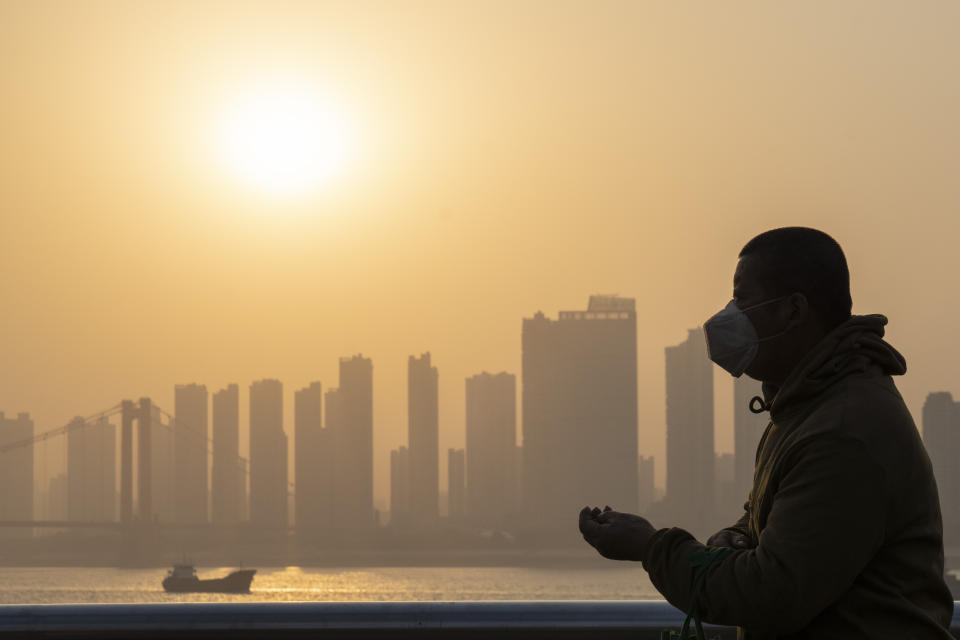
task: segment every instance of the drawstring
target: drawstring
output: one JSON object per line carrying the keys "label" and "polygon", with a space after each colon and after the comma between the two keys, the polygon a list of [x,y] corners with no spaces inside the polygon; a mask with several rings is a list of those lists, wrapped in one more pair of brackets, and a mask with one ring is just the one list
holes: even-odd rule
{"label": "drawstring", "polygon": [[[689,611],[679,633],[671,631],[663,631],[660,636],[661,640],[707,640],[701,622],[699,606],[699,596],[702,589],[702,583],[705,577],[707,568],[713,563],[721,560],[735,550],[733,548],[725,547],[707,547],[693,553],[690,558],[690,563],[694,571],[691,590],[691,599]],[[695,634],[689,634],[691,620],[694,625]]]}
{"label": "drawstring", "polygon": [[[770,404],[766,403],[763,397],[759,396],[754,396],[749,403],[749,410],[755,414],[759,414],[770,410]],[[759,407],[755,407],[755,403],[759,403]]]}

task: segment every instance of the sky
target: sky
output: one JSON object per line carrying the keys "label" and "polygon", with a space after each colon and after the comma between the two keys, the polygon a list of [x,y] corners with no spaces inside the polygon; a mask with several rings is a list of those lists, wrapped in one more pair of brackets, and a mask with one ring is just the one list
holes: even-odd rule
{"label": "sky", "polygon": [[[441,451],[464,444],[464,378],[482,371],[520,373],[520,320],[536,313],[585,308],[590,293],[613,293],[637,298],[640,452],[657,456],[660,484],[664,475],[664,347],[678,342],[730,299],[737,252],[757,232],[784,225],[814,226],[837,238],[849,259],[855,313],[884,313],[889,319],[887,339],[907,357],[908,375],[896,381],[917,421],[928,391],[960,391],[957,288],[960,189],[960,43],[955,36],[960,4],[951,1],[671,2],[19,2],[0,4],[0,411],[32,413],[39,431],[144,395],[171,412],[176,383],[240,384],[243,415],[250,381],[273,376],[285,382],[287,434],[292,434],[292,392],[314,380],[336,387],[338,358],[360,353],[374,359],[375,481],[378,505],[387,504],[389,450],[406,442],[406,357],[430,350],[440,375]],[[250,96],[280,85],[325,105],[321,129],[342,133],[332,170],[294,194],[264,191],[237,170],[223,139],[226,125]],[[732,384],[717,371],[717,449],[732,451]],[[307,133],[291,118],[292,138]]]}

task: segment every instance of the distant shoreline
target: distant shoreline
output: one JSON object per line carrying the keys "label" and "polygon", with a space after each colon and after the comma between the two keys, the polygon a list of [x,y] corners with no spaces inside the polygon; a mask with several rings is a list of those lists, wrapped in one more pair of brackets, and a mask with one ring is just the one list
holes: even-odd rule
{"label": "distant shoreline", "polygon": [[196,566],[224,567],[229,566],[264,567],[298,566],[316,568],[417,567],[512,567],[586,569],[637,567],[638,563],[620,563],[604,559],[590,549],[526,550],[413,550],[393,551],[356,549],[350,550],[302,550],[292,549],[275,551],[230,549],[213,551],[203,550],[177,553],[169,551],[159,552],[132,562],[121,562],[116,549],[87,551],[80,558],[76,551],[64,550],[14,554],[7,549],[0,553],[0,567],[110,567],[151,568],[168,567],[185,557]]}

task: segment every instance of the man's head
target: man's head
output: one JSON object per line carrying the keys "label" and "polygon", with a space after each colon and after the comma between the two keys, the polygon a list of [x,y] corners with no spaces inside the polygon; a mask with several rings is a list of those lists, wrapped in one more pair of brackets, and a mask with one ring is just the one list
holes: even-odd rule
{"label": "man's head", "polygon": [[839,244],[828,235],[818,230],[802,227],[786,227],[767,231],[750,240],[741,250],[734,278],[733,301],[737,308],[745,311],[756,331],[759,342],[756,355],[745,371],[752,378],[780,385],[804,355],[827,333],[850,317],[852,305],[847,264]]}

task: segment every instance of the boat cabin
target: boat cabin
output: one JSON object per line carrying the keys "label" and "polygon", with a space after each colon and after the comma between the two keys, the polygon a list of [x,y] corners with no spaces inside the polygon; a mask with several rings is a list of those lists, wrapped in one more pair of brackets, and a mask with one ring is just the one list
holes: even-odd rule
{"label": "boat cabin", "polygon": [[191,565],[183,564],[174,565],[173,569],[169,571],[168,575],[173,578],[184,579],[192,579],[196,578],[196,569]]}

